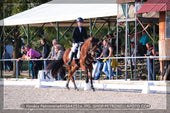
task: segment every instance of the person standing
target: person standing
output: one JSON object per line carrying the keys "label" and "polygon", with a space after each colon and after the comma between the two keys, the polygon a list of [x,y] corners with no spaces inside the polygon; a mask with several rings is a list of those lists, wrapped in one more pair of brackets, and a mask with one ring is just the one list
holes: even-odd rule
{"label": "person standing", "polygon": [[[50,48],[48,44],[47,43],[45,38],[41,38],[41,43],[43,47],[42,51],[42,55],[41,59],[43,59],[47,58],[50,52]],[[44,59],[44,62],[43,60],[44,66],[43,66],[45,70],[46,68],[46,67],[48,63],[48,61],[47,63]]]}
{"label": "person standing", "polygon": [[21,57],[17,59],[17,61],[19,64],[19,76],[20,74],[20,70],[22,73],[22,63],[23,63],[22,59],[26,59],[27,52],[24,46],[20,49],[22,49]]}
{"label": "person standing", "polygon": [[76,57],[78,52],[78,49],[80,45],[80,43],[84,42],[85,39],[87,39],[87,32],[85,28],[84,26],[83,28],[83,22],[84,22],[82,18],[80,17],[76,19],[77,25],[78,26],[74,28],[72,36],[73,43],[72,44],[71,53],[71,57],[69,61],[68,60],[67,65],[70,65],[72,61],[73,57],[77,58]]}
{"label": "person standing", "polygon": [[42,52],[42,57],[43,59],[48,57],[48,56],[50,52],[50,48],[48,44],[47,43],[45,38],[41,38],[41,43],[43,47]]}
{"label": "person standing", "polygon": [[[156,80],[156,76],[154,74],[153,64],[154,66],[153,62],[154,64],[154,59],[152,58],[147,58],[147,68],[149,72],[149,76],[148,77],[149,79],[147,80]],[[146,45],[147,49],[147,54],[144,56],[156,56],[156,53],[155,55],[156,52],[155,53],[153,47],[151,43],[147,43]]]}
{"label": "person standing", "polygon": [[[99,58],[97,59],[103,58],[101,57],[107,58],[102,61],[104,62],[100,62],[99,65],[98,71],[96,75],[95,80],[98,80],[100,76],[100,72],[102,71],[102,68],[104,72],[107,76],[106,80],[107,79],[111,79],[112,74],[111,59],[109,59],[111,56],[113,52],[113,50],[111,46],[109,45],[107,40],[105,40],[107,39],[103,40],[103,47],[102,52]],[[104,69],[103,67],[104,65]]]}
{"label": "person standing", "polygon": [[140,40],[139,41],[140,44],[142,44],[144,53],[145,55],[147,53],[147,49],[146,45],[149,41],[150,42],[149,36],[147,35],[145,31],[143,31],[142,34],[142,36]]}
{"label": "person standing", "polygon": [[[11,66],[11,61],[4,61],[4,69],[6,72],[7,68],[9,72],[11,67],[10,64]],[[2,59],[11,59],[10,55],[9,54],[6,50],[5,48],[2,56]]]}

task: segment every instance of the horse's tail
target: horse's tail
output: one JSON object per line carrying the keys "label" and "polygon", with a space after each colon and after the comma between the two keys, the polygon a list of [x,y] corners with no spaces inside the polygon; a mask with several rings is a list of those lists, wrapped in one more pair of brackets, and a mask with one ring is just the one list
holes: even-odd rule
{"label": "horse's tail", "polygon": [[65,67],[63,66],[64,64],[63,60],[55,60],[53,61],[52,61],[48,64],[47,68],[47,72],[48,74],[51,70],[52,77],[55,77],[53,78],[57,77],[59,71],[60,75],[60,76],[64,81],[65,79]]}

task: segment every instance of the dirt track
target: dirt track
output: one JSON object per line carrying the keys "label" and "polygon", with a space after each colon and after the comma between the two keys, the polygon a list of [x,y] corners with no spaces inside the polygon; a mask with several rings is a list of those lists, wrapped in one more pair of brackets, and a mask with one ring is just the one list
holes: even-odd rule
{"label": "dirt track", "polygon": [[4,89],[4,109],[24,109],[19,106],[22,104],[33,103],[37,104],[38,103],[44,104],[49,103],[53,104],[58,103],[117,103],[121,104],[130,103],[144,103],[152,105],[150,109],[166,109],[166,94],[145,94],[129,92],[109,91],[98,90],[94,92],[92,91],[85,91],[81,88],[80,91],[76,91],[72,89],[70,90],[55,87],[43,88],[35,88],[31,86],[5,86]]}

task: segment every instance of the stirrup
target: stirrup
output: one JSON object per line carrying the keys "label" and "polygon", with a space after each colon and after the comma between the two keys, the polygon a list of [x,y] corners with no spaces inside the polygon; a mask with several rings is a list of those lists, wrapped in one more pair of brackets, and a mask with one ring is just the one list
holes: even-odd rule
{"label": "stirrup", "polygon": [[71,65],[72,61],[68,61],[67,64],[67,65]]}

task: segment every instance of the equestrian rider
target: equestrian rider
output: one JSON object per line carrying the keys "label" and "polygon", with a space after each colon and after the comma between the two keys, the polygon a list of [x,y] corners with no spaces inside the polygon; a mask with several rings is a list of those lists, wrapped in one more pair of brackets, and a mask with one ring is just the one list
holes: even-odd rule
{"label": "equestrian rider", "polygon": [[76,19],[77,24],[78,26],[74,28],[73,32],[72,37],[73,42],[71,50],[71,57],[69,61],[68,60],[67,64],[70,65],[74,56],[76,58],[78,52],[78,48],[80,45],[80,43],[84,42],[85,39],[87,39],[87,32],[85,28],[83,26],[83,19],[80,17]]}

